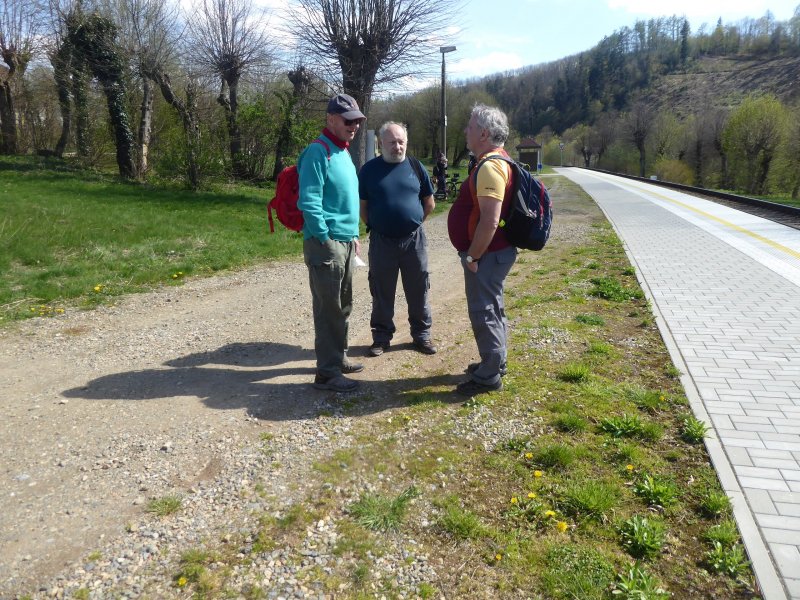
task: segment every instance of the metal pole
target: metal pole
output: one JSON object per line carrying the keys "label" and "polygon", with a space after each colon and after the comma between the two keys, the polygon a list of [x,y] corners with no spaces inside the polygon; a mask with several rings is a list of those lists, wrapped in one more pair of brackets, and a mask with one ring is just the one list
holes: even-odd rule
{"label": "metal pole", "polygon": [[442,152],[447,159],[447,142],[446,133],[447,125],[446,102],[446,97],[445,86],[446,80],[445,57],[445,53],[442,52],[441,83],[441,113],[442,131],[441,142]]}

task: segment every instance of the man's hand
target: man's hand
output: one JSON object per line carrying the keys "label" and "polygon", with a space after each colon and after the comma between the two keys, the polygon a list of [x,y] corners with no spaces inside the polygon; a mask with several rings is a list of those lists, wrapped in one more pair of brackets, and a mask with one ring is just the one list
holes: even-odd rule
{"label": "man's hand", "polygon": [[478,271],[478,261],[468,262],[465,261],[466,268],[473,273],[477,273]]}
{"label": "man's hand", "polygon": [[357,256],[360,255],[360,250],[361,246],[359,238],[355,238],[354,243],[355,241],[355,253]]}

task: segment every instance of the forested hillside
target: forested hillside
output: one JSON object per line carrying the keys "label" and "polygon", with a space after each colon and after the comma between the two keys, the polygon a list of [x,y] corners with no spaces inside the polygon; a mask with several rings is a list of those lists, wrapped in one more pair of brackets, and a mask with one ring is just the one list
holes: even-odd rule
{"label": "forested hillside", "polygon": [[[800,158],[800,84],[800,5],[791,21],[777,22],[770,14],[728,25],[720,20],[711,32],[704,29],[692,33],[687,20],[676,16],[641,21],[610,34],[589,51],[560,60],[453,85],[448,91],[448,115],[448,150],[456,163],[467,156],[458,111],[465,111],[475,101],[495,102],[508,113],[515,140],[532,135],[544,146],[545,161],[556,165],[561,159],[560,143],[564,143],[564,161],[715,187],[733,188],[755,194],[783,193],[797,196]],[[438,133],[436,90],[425,90],[410,97],[392,101],[390,111],[410,115],[413,142],[421,154],[436,150]],[[418,120],[437,126],[418,127]]]}

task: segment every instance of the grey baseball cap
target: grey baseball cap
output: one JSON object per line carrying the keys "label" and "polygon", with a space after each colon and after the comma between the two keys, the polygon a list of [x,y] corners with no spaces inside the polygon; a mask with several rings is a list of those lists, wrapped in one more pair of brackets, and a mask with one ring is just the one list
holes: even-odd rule
{"label": "grey baseball cap", "polygon": [[345,94],[339,94],[332,98],[328,103],[327,112],[331,114],[339,114],[344,118],[349,120],[362,119],[366,119],[366,116],[360,111],[357,103],[352,96]]}

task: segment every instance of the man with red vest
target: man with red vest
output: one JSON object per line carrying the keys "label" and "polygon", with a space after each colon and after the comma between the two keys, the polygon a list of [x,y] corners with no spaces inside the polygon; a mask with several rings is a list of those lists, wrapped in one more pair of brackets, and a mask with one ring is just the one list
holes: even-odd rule
{"label": "man with red vest", "polygon": [[466,297],[470,320],[481,360],[467,367],[469,379],[457,386],[457,393],[468,396],[502,389],[501,377],[506,373],[508,328],[504,305],[504,282],[517,257],[517,249],[509,243],[499,225],[501,220],[508,212],[512,186],[511,168],[505,161],[490,158],[494,156],[508,156],[503,147],[510,133],[506,115],[497,108],[477,104],[473,109],[465,132],[467,147],[477,158],[477,165],[464,182],[448,216],[448,230],[451,242],[459,254],[464,272]]}

